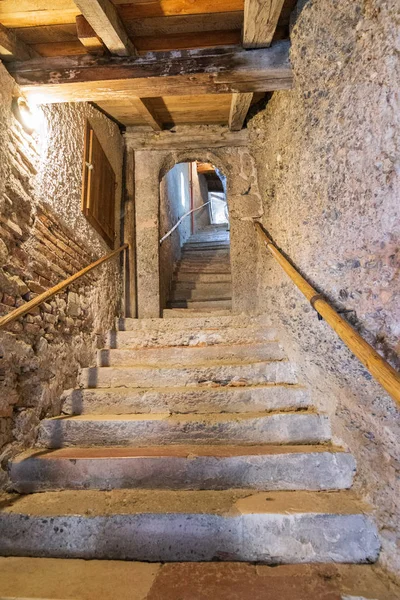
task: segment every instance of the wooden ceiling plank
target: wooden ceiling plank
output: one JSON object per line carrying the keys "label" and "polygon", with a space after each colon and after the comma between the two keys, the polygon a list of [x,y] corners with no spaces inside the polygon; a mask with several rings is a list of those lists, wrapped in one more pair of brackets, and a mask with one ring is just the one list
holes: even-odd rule
{"label": "wooden ceiling plank", "polygon": [[81,43],[86,49],[88,53],[93,54],[104,54],[106,49],[101,39],[97,36],[95,31],[83,15],[78,15],[76,18],[76,29],[78,38]]}
{"label": "wooden ceiling plank", "polygon": [[110,0],[75,0],[76,4],[90,25],[103,42],[110,52],[118,56],[125,56],[136,55],[136,50],[129,37],[115,7]]}
{"label": "wooden ceiling plank", "polygon": [[40,56],[45,57],[54,57],[69,56],[86,55],[88,51],[77,38],[75,41],[62,42],[56,43],[42,43],[34,44],[31,46]]}
{"label": "wooden ceiling plank", "polygon": [[151,100],[147,98],[140,98],[138,97],[131,101],[131,103],[136,111],[140,114],[144,121],[149,125],[156,131],[163,131],[163,124],[157,115],[151,104]]}
{"label": "wooden ceiling plank", "polygon": [[18,38],[28,44],[55,43],[68,42],[77,41],[77,34],[75,22],[71,24],[57,25],[35,27],[31,27],[14,29],[13,31],[17,34]]}
{"label": "wooden ceiling plank", "polygon": [[240,45],[241,41],[241,34],[239,30],[228,31],[224,31],[201,32],[186,34],[168,35],[139,37],[135,39],[135,44],[138,51],[142,54],[147,52],[158,51],[182,50],[200,48],[236,45]]}
{"label": "wooden ceiling plank", "polygon": [[229,119],[229,126],[230,130],[234,131],[238,131],[242,129],[244,122],[252,101],[253,97],[253,93],[234,93],[232,97]]}
{"label": "wooden ceiling plank", "polygon": [[117,2],[117,9],[123,20],[127,19],[168,16],[185,15],[190,15],[206,13],[211,13],[243,11],[244,7],[244,0],[156,0],[134,1],[127,4]]}
{"label": "wooden ceiling plank", "polygon": [[124,19],[124,25],[129,35],[134,39],[137,37],[152,36],[187,34],[192,34],[196,32],[207,32],[227,30],[236,30],[241,31],[243,23],[243,11],[235,11],[226,13],[212,13],[189,15],[179,15],[167,16],[144,18]]}
{"label": "wooden ceiling plank", "polygon": [[47,59],[41,58],[23,62],[9,63],[8,68],[18,84],[29,93],[34,102],[35,91],[41,102],[52,102],[98,100],[133,95],[141,98],[174,95],[192,95],[206,93],[261,92],[290,88],[292,84],[292,75],[289,59],[290,42],[280,40],[267,49],[247,51],[234,48],[219,48],[215,49],[178,51],[147,55],[146,58],[78,56]]}
{"label": "wooden ceiling plank", "polygon": [[75,23],[75,18],[80,12],[76,6],[70,9],[63,9],[27,11],[22,12],[6,13],[3,12],[3,2],[0,2],[0,23],[9,28],[24,28],[42,26],[47,26],[65,24],[71,24]]}
{"label": "wooden ceiling plank", "polygon": [[246,48],[264,48],[270,46],[273,39],[278,22],[285,0],[245,0],[244,12],[243,45]]}
{"label": "wooden ceiling plank", "polygon": [[[141,2],[130,0],[127,4],[115,0],[116,9],[123,22],[134,19],[143,19],[157,17],[185,17],[191,15],[198,15],[220,13],[228,13],[241,12],[243,16],[244,0],[148,0]],[[75,18],[81,12],[72,0],[59,0],[55,2],[50,0],[19,1],[11,0],[0,0],[0,23],[9,28],[21,28],[39,26],[46,26],[58,24],[71,24],[75,22]]]}
{"label": "wooden ceiling plank", "polygon": [[5,62],[19,60],[28,60],[37,56],[38,56],[36,52],[18,38],[14,32],[9,30],[2,25],[0,25],[0,59]]}

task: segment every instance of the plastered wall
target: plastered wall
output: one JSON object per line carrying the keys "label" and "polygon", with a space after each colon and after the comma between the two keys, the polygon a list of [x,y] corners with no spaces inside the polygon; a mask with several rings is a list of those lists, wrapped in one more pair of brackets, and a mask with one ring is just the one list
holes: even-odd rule
{"label": "plastered wall", "polygon": [[[190,210],[190,177],[189,175],[190,163],[182,163],[174,166],[162,179],[160,185],[160,205],[159,209],[160,217],[160,240],[177,223],[181,216]],[[160,246],[160,304],[162,308],[166,307],[170,291],[172,278],[176,262],[181,258],[181,247],[190,235],[191,225],[190,217],[187,217]]]}
{"label": "plastered wall", "polygon": [[[44,107],[37,112],[37,131],[32,135],[27,134],[12,114],[11,103],[14,83],[0,64],[0,315],[4,315],[106,253],[111,251],[82,215],[80,209],[82,163],[85,120],[89,118],[115,171],[117,180],[117,197],[116,218],[119,223],[122,176],[123,142],[118,127],[94,108],[86,104],[56,105]],[[59,398],[64,389],[75,386],[79,367],[95,364],[95,350],[105,332],[112,326],[120,298],[120,269],[118,260],[113,260],[56,297],[0,331],[0,482],[6,483],[5,465],[10,456],[34,443],[40,418],[59,413]]]}
{"label": "plastered wall", "polygon": [[[267,107],[251,119],[249,124],[252,152],[256,160],[264,212],[263,223],[276,242],[312,284],[340,310],[353,311],[344,313],[360,332],[391,364],[399,369],[400,299],[400,93],[399,6],[397,0],[311,0],[305,4],[292,31],[291,59],[294,72],[294,90],[274,94]],[[399,413],[394,403],[326,324],[318,320],[314,311],[271,257],[260,247],[258,299],[260,308],[283,326],[287,350],[299,366],[301,380],[312,388],[315,400],[331,414],[336,441],[352,449],[358,462],[355,490],[373,503],[383,543],[382,562],[398,573],[400,569],[400,491],[399,487],[400,429]]]}

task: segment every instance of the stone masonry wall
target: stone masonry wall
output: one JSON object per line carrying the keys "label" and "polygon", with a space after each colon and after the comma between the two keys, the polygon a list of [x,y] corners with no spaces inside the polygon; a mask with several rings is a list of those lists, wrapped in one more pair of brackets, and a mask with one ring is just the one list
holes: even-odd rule
{"label": "stone masonry wall", "polygon": [[[27,134],[12,114],[11,103],[14,83],[0,63],[0,316],[4,315],[75,272],[110,250],[80,212],[80,204],[84,127],[86,118],[90,119],[116,173],[118,185],[116,215],[119,220],[122,173],[123,145],[118,127],[88,104],[47,106],[37,111],[38,129],[32,136]],[[114,259],[17,321],[0,331],[0,483],[6,482],[5,465],[10,456],[34,443],[39,421],[47,415],[59,415],[59,400],[63,390],[74,386],[79,367],[94,364],[97,341],[112,325],[119,301],[120,272],[118,260]]]}
{"label": "stone masonry wall", "polygon": [[[266,108],[250,118],[251,147],[257,163],[259,184],[264,206],[263,223],[275,241],[311,283],[341,310],[367,340],[395,367],[400,368],[400,256],[399,245],[400,223],[400,16],[398,0],[308,0],[292,30],[291,58],[295,78],[293,91],[275,93]],[[349,447],[359,460],[355,490],[373,503],[383,543],[382,562],[394,571],[400,572],[400,498],[399,481],[400,419],[394,403],[347,349],[324,321],[318,321],[315,312],[273,259],[260,245],[259,295],[260,308],[285,327],[288,349],[300,368],[300,379],[312,388],[315,398],[332,416],[336,441]]]}

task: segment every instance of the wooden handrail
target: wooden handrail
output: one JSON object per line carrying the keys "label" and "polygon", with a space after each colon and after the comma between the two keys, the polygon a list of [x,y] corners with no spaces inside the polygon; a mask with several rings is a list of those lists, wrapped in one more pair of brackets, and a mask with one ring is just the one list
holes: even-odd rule
{"label": "wooden handrail", "polygon": [[0,319],[0,329],[24,315],[70,285],[75,281],[95,268],[118,254],[130,246],[126,243],[117,249],[104,256],[58,284],[44,292],[20,307],[9,313]]}
{"label": "wooden handrail", "polygon": [[256,229],[261,236],[267,248],[314,308],[332,328],[353,353],[397,403],[400,404],[400,374],[376,352],[374,348],[346,321],[338,314],[335,310],[300,274],[282,254],[268,236],[259,222],[255,222]]}

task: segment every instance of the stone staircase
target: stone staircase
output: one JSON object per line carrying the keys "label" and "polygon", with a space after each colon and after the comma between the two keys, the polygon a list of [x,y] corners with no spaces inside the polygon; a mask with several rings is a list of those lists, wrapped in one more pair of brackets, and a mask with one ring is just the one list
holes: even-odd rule
{"label": "stone staircase", "polygon": [[182,248],[182,256],[176,267],[173,279],[168,307],[172,309],[186,308],[199,310],[222,309],[231,309],[232,291],[230,260],[230,244],[229,233],[226,229],[226,225],[211,225],[191,236]]}
{"label": "stone staircase", "polygon": [[185,561],[241,561],[271,564],[308,563],[365,563],[377,560],[380,545],[376,529],[368,513],[369,509],[350,490],[356,466],[351,453],[332,445],[329,418],[317,412],[308,391],[298,383],[294,366],[289,362],[279,342],[277,331],[264,319],[238,315],[192,314],[189,310],[186,317],[142,320],[121,319],[98,355],[98,366],[82,370],[80,388],[64,394],[62,416],[41,421],[37,447],[15,458],[9,470],[15,492],[8,495],[0,513],[0,555],[98,559],[121,559],[156,562]]}

